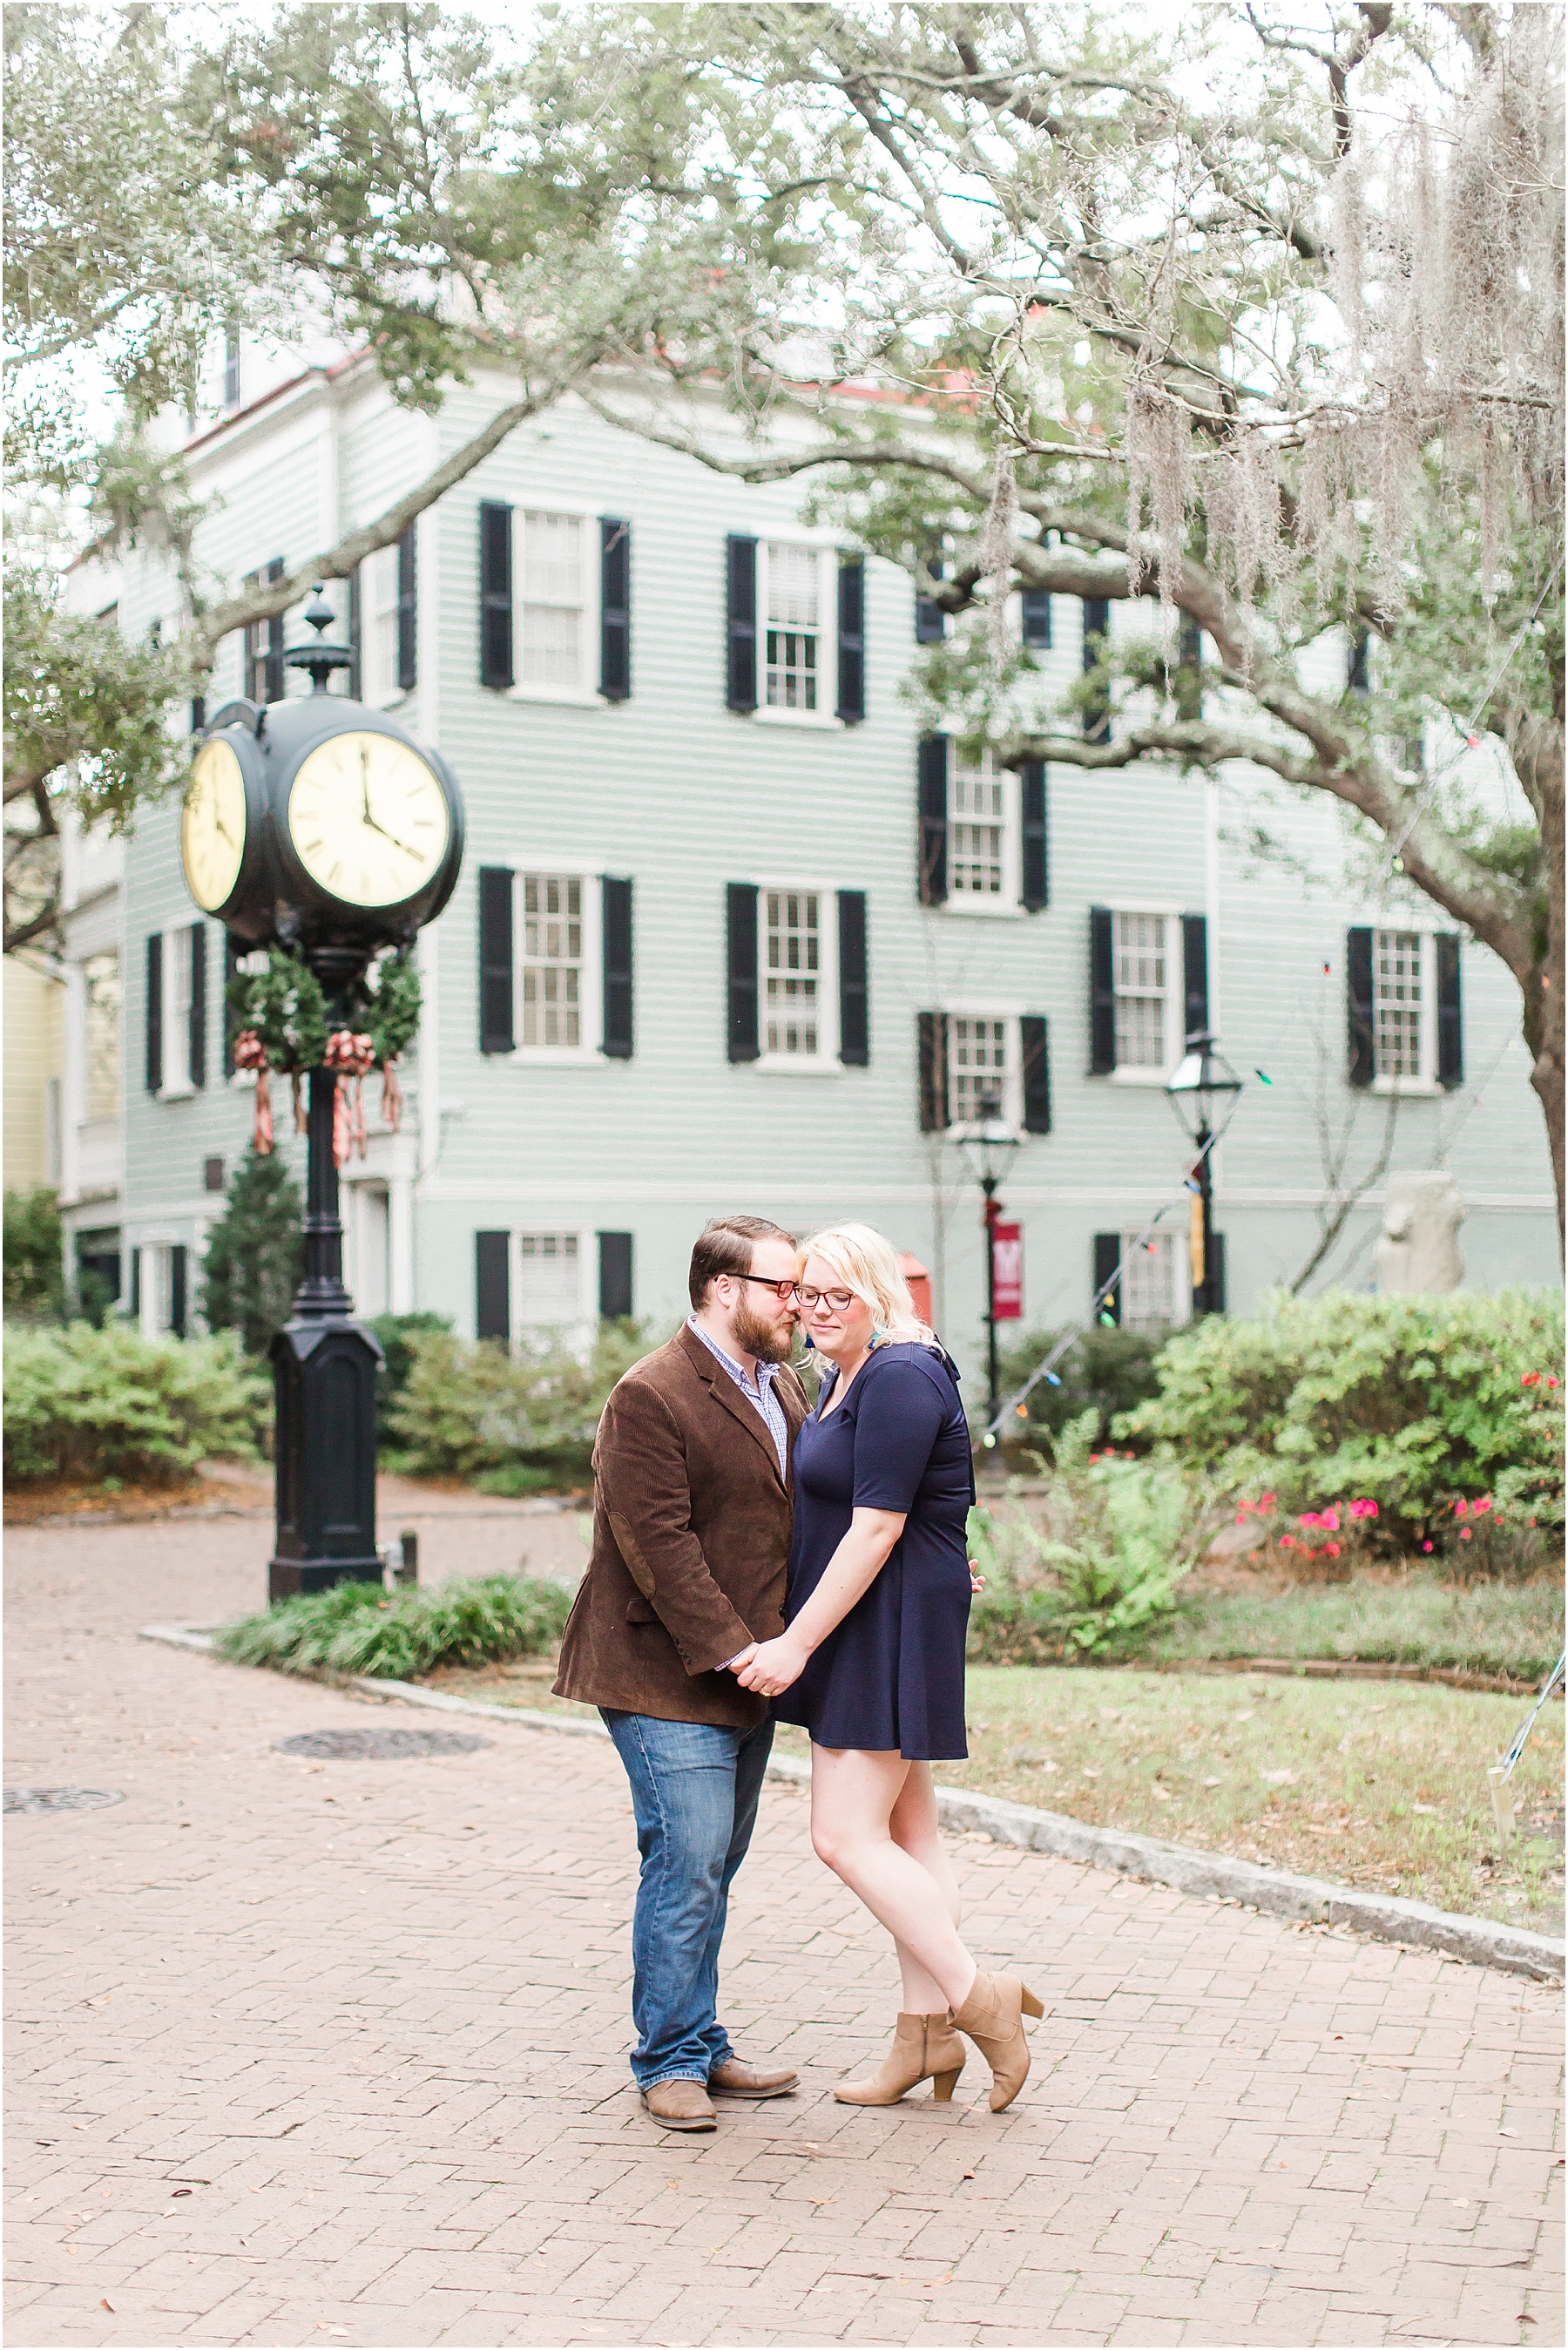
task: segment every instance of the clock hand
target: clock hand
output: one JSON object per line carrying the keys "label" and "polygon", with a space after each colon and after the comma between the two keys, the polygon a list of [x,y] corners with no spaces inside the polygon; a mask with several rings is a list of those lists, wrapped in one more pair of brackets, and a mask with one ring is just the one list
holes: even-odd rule
{"label": "clock hand", "polygon": [[367,812],[365,820],[369,827],[376,831],[404,853],[418,860],[421,853],[389,832]]}
{"label": "clock hand", "polygon": [[369,790],[369,754],[368,744],[362,743],[360,753],[362,792],[362,809],[365,821],[373,825],[374,821],[370,809]]}

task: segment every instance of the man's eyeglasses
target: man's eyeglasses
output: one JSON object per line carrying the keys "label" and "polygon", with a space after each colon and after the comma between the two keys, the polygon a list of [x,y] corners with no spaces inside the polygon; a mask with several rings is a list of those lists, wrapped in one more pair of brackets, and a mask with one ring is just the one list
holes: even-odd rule
{"label": "man's eyeglasses", "polygon": [[854,1293],[845,1288],[823,1290],[803,1287],[796,1282],[755,1275],[748,1273],[734,1277],[770,1288],[781,1303],[794,1303],[809,1313],[821,1301],[825,1301],[832,1311],[842,1314],[854,1303]]}
{"label": "man's eyeglasses", "polygon": [[742,1280],[755,1283],[770,1289],[782,1303],[794,1303],[799,1294],[796,1282],[789,1279],[774,1279],[747,1273],[733,1276]]}

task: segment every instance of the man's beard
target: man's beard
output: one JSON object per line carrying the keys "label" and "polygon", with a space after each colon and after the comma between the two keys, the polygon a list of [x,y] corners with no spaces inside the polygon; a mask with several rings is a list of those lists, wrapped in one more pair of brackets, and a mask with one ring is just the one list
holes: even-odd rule
{"label": "man's beard", "polygon": [[744,1351],[759,1360],[777,1364],[786,1362],[792,1350],[794,1331],[792,1325],[776,1326],[765,1323],[753,1314],[743,1301],[735,1309],[732,1326],[736,1341]]}

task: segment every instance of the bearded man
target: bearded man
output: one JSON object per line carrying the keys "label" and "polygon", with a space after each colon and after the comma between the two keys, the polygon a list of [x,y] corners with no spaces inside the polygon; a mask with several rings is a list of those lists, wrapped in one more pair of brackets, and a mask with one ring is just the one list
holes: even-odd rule
{"label": "bearded man", "polygon": [[792,1524],[791,1454],[808,1401],[787,1361],[796,1324],[796,1241],[763,1218],[738,1215],[712,1220],[696,1241],[690,1269],[691,1317],[672,1340],[632,1367],[609,1396],[593,1454],[596,1491],[591,1558],[565,1633],[556,1694],[597,1705],[628,1774],[642,1864],[633,1926],[633,2075],[649,2116],[670,2129],[711,2130],[717,2125],[712,2095],[757,2098],[790,2093],[795,2071],[742,2062],[717,2018],[718,1964],[731,1885],[749,1846],[774,1729],[768,1703],[733,1679],[758,1644],[781,1634]]}

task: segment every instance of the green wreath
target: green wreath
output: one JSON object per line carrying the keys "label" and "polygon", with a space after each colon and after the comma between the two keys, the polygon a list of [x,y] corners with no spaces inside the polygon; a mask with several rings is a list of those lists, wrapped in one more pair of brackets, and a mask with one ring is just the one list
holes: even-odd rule
{"label": "green wreath", "polygon": [[422,992],[420,977],[404,953],[384,959],[374,970],[367,972],[356,994],[356,1027],[371,1036],[377,1065],[381,1066],[403,1054],[417,1035],[421,1008]]}
{"label": "green wreath", "polygon": [[318,981],[301,958],[275,947],[265,972],[236,972],[225,989],[226,1001],[238,1032],[252,1031],[260,1042],[270,1067],[289,1073],[322,1066],[328,1031],[325,993]]}

